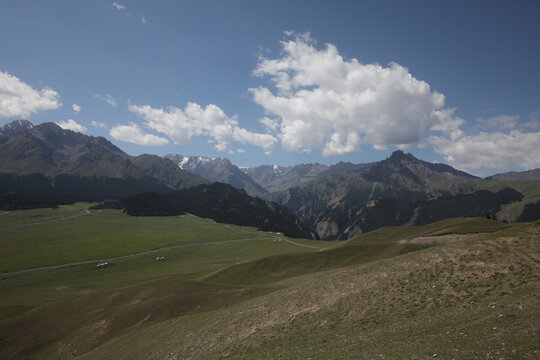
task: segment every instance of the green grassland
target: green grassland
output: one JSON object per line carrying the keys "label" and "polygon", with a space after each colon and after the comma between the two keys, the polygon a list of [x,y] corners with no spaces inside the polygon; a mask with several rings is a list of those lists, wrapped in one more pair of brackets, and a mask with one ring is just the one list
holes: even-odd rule
{"label": "green grassland", "polygon": [[183,244],[253,238],[267,239],[271,235],[246,227],[238,227],[216,223],[212,220],[199,218],[189,215],[174,217],[130,217],[118,210],[89,210],[82,203],[75,206],[62,206],[57,210],[44,209],[10,212],[5,212],[0,215],[0,229],[3,235],[1,240],[2,251],[0,255],[0,272],[8,272],[36,267],[89,260],[96,260],[136,253]]}
{"label": "green grassland", "polygon": [[[181,217],[130,217],[116,210],[88,211],[88,204],[77,204],[73,206],[62,206],[58,209],[40,209],[10,212],[0,214],[0,228],[3,235],[0,241],[3,250],[0,254],[0,266],[4,272],[0,276],[0,319],[12,316],[46,303],[75,297],[86,293],[138,284],[166,277],[172,277],[193,280],[228,266],[274,254],[316,251],[334,245],[328,242],[293,239],[294,243],[276,240],[277,234],[258,231],[252,228],[223,224],[189,215]],[[108,259],[109,266],[99,269],[95,266],[100,259]],[[18,273],[19,272],[45,266],[53,266],[42,270]],[[87,262],[79,265],[63,266],[61,265]],[[157,261],[156,257],[166,257],[161,261]]]}
{"label": "green grassland", "polygon": [[[112,210],[88,210],[87,203],[53,209],[43,209],[0,213],[0,228],[3,234],[0,242],[10,253],[0,255],[0,329],[0,359],[148,359],[289,358],[336,359],[365,358],[539,358],[540,322],[540,222],[529,224],[508,224],[480,218],[450,219],[429,225],[384,228],[338,243],[288,238],[250,228],[221,224],[192,216],[137,218]],[[94,262],[18,273],[24,269],[81,262],[109,258],[110,265],[99,270]]]}

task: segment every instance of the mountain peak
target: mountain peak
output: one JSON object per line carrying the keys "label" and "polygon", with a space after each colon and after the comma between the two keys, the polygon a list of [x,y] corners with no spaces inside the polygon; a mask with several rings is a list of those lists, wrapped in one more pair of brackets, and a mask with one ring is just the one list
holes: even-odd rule
{"label": "mountain peak", "polygon": [[0,135],[4,135],[6,136],[10,135],[27,130],[31,129],[34,127],[32,123],[27,120],[21,120],[16,120],[9,123],[0,128]]}
{"label": "mountain peak", "polygon": [[220,182],[229,184],[238,189],[243,189],[252,196],[262,196],[267,192],[262,186],[258,184],[249,176],[237,167],[231,163],[229,159],[225,158],[212,158],[200,156],[183,156],[179,154],[169,154],[164,157],[170,159],[181,168],[194,174],[196,174],[214,182]]}
{"label": "mountain peak", "polygon": [[400,162],[404,160],[406,160],[413,161],[418,159],[412,155],[409,153],[405,153],[401,150],[396,150],[398,151],[394,151],[388,159],[394,162]]}

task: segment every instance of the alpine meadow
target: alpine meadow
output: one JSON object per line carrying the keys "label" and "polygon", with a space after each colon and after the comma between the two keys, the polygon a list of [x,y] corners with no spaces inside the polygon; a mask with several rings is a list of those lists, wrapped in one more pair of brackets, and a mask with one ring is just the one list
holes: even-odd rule
{"label": "alpine meadow", "polygon": [[78,1],[6,0],[0,4],[0,217],[0,359],[28,360],[335,359],[540,359],[540,46],[540,3],[530,0],[504,1],[286,0]]}

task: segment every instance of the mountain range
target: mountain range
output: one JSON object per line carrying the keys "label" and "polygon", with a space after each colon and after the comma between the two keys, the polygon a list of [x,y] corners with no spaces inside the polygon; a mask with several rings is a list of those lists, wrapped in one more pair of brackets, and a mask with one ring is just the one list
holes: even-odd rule
{"label": "mountain range", "polygon": [[[330,240],[343,239],[384,226],[413,225],[423,224],[454,216],[483,216],[495,218],[502,209],[510,204],[519,204],[519,208],[540,196],[540,183],[536,183],[535,171],[523,172],[524,178],[534,182],[527,186],[525,196],[515,180],[499,181],[509,175],[503,174],[484,179],[456,169],[446,164],[425,162],[401,151],[396,151],[387,159],[373,163],[357,164],[342,162],[329,166],[321,164],[305,164],[287,167],[275,165],[266,165],[250,168],[238,168],[225,159],[212,159],[197,157],[183,157],[179,155],[167,155],[185,169],[215,181],[230,181],[241,170],[267,191],[263,193],[252,194],[278,203],[287,207],[309,227],[315,230],[317,237]],[[228,176],[215,177],[209,169],[213,167],[225,169],[220,163],[226,163]],[[503,219],[513,221],[519,217],[519,212]],[[247,190],[244,184],[236,180],[233,185]],[[520,173],[510,173],[513,179],[520,179]],[[535,214],[530,204],[527,208],[527,214]]]}
{"label": "mountain range", "polygon": [[179,154],[169,154],[164,157],[171,160],[178,165],[178,167],[191,173],[199,175],[213,182],[220,182],[229,184],[239,189],[245,190],[249,195],[253,196],[264,197],[269,191],[258,183],[251,177],[247,175],[237,167],[231,163],[228,159],[212,158],[197,156],[183,156]]}
{"label": "mountain range", "polygon": [[[0,207],[4,209],[41,206],[49,206],[77,201],[98,201],[131,197],[135,199],[153,201],[151,208],[164,210],[160,214],[197,211],[201,216],[209,216],[220,221],[229,221],[240,216],[218,216],[209,209],[223,209],[223,199],[232,197],[243,201],[227,202],[252,222],[252,226],[263,226],[265,217],[280,224],[295,224],[296,229],[289,228],[289,232],[328,240],[343,239],[383,226],[423,224],[454,216],[484,216],[492,218],[505,214],[504,220],[534,219],[540,206],[540,169],[519,173],[498,174],[485,180],[443,164],[423,161],[401,151],[396,151],[385,160],[362,164],[342,162],[330,166],[316,163],[284,167],[276,165],[267,165],[250,168],[239,168],[226,159],[217,159],[169,154],[163,158],[155,155],[130,156],[103,137],[92,137],[64,129],[53,123],[45,123],[35,126],[25,120],[17,120],[0,128]],[[215,181],[229,185],[212,188],[212,197],[202,196],[200,185],[207,186]],[[138,215],[158,215],[155,211],[144,211],[142,205],[138,205]],[[196,197],[205,198],[203,209],[197,206]],[[151,191],[155,195],[138,198],[133,196]],[[178,203],[189,197],[189,209]],[[301,220],[291,222],[289,211]],[[269,215],[268,208],[280,216]],[[256,201],[266,201],[265,207]],[[190,191],[199,195],[187,196]],[[177,192],[186,188],[186,194]],[[245,191],[236,192],[232,187]]]}
{"label": "mountain range", "polygon": [[[448,196],[471,192],[474,188],[471,181],[476,177],[442,164],[434,164],[417,159],[410,154],[406,154],[401,151],[396,151],[386,160],[354,167],[339,165],[343,171],[329,171],[316,179],[301,186],[292,188],[273,194],[273,200],[288,207],[303,220],[315,228],[319,237],[326,239],[344,239],[381,226],[423,223],[423,220],[418,218],[418,202]],[[408,210],[404,211],[404,205]]]}
{"label": "mountain range", "polygon": [[[102,137],[94,137],[64,129],[53,123],[46,123],[36,126],[27,121],[18,120],[4,126],[0,131],[0,209],[6,210],[59,205],[78,201],[102,202],[102,206],[118,207],[118,199],[123,199],[121,203],[127,214],[137,216],[176,215],[188,212],[223,222],[256,227],[263,230],[280,231],[292,236],[303,237],[316,237],[286,207],[248,196],[245,191],[238,190],[228,184],[210,184],[209,180],[185,170],[169,159],[147,154],[134,157],[127,154]],[[239,175],[248,178],[245,174],[238,170]],[[252,181],[255,190],[258,185]],[[259,187],[262,194],[265,189]]]}
{"label": "mountain range", "polygon": [[304,164],[293,166],[285,167],[277,165],[266,165],[250,168],[242,168],[243,171],[269,192],[281,191],[295,186],[299,186],[316,178],[328,170],[329,166],[317,163],[316,163],[314,164]]}
{"label": "mountain range", "polygon": [[44,123],[34,127],[29,121],[17,120],[3,127],[0,131],[0,173],[8,173],[20,175],[29,175],[38,173],[48,177],[67,175],[86,177],[101,177],[125,179],[137,179],[161,184],[174,189],[185,188],[209,182],[201,177],[179,168],[172,161],[153,155],[143,155],[136,157],[128,155],[103,137],[87,136],[77,132],[63,129],[55,123]]}

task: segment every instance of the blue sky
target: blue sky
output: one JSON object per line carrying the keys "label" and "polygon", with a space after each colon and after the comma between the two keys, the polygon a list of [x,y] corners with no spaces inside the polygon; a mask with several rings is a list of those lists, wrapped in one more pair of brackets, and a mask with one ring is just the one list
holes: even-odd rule
{"label": "blue sky", "polygon": [[425,160],[444,162],[479,175],[540,167],[540,1],[130,1],[48,1],[4,0],[0,4],[0,125],[23,117],[37,124],[49,121],[95,136],[104,136],[130,154],[151,153],[161,155],[172,153],[228,158],[239,166],[349,161],[359,163],[385,159],[393,150],[404,149]]}

